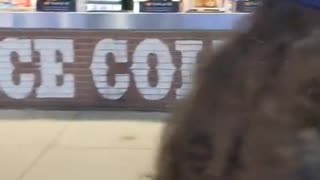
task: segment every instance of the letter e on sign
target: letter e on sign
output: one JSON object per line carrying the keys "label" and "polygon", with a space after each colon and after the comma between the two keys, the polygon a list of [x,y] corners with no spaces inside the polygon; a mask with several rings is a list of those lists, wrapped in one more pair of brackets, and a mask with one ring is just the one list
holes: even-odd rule
{"label": "letter e on sign", "polygon": [[[37,90],[37,98],[73,98],[75,93],[75,88],[74,75],[70,74],[64,74],[63,69],[63,63],[70,63],[74,62],[74,49],[73,40],[65,39],[35,39],[34,42],[35,50],[40,52],[40,66],[42,81],[40,86]],[[63,81],[63,85],[58,85],[57,78],[58,76],[62,77]],[[62,62],[58,62],[57,53],[58,51],[62,56]]]}

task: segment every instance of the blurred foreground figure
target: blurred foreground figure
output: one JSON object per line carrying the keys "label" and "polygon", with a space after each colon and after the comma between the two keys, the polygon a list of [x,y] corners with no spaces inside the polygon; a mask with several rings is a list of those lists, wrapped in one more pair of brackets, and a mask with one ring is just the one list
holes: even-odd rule
{"label": "blurred foreground figure", "polygon": [[252,18],[250,28],[225,45],[218,53],[201,57],[192,92],[169,119],[163,134],[161,147],[158,162],[156,180],[320,180],[320,143],[318,129],[320,122],[320,0],[265,0]]}

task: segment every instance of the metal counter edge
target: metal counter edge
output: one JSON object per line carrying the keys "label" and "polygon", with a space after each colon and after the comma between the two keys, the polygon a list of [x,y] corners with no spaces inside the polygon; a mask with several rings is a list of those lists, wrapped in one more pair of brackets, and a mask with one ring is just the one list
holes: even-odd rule
{"label": "metal counter edge", "polygon": [[231,31],[238,22],[249,14],[241,13],[162,13],[141,13],[137,14],[131,13],[99,13],[71,12],[0,12],[0,28],[29,29],[68,29],[91,30],[137,30],[160,31],[219,31]]}

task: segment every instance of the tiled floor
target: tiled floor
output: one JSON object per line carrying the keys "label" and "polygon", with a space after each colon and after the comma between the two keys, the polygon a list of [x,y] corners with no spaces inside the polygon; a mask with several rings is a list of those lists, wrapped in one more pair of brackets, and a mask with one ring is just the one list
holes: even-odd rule
{"label": "tiled floor", "polygon": [[148,175],[152,174],[152,171],[160,134],[163,123],[159,120],[166,118],[167,114],[161,113],[119,112],[66,112],[58,111],[52,112],[24,111],[0,111],[0,179],[3,180],[145,180]]}

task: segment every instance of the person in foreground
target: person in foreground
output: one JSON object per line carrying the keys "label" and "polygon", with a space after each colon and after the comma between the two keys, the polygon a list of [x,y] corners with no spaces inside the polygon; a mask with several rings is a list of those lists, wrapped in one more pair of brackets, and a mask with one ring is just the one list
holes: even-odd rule
{"label": "person in foreground", "polygon": [[157,165],[155,180],[320,180],[320,141],[319,137],[320,119],[320,0],[263,0],[261,7],[250,17],[251,24],[249,29],[236,36],[221,49],[213,54],[201,58],[195,77],[194,86],[191,93],[171,115],[163,132]]}

